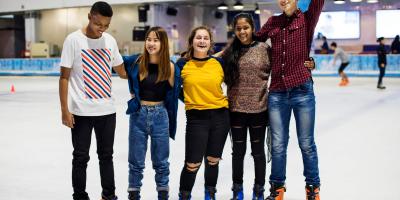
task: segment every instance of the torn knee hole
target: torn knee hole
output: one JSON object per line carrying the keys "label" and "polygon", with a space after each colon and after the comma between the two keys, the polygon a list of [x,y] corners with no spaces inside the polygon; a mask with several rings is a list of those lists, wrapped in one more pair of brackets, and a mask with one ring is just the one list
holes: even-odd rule
{"label": "torn knee hole", "polygon": [[252,143],[259,143],[261,141],[259,140],[256,140],[252,141]]}
{"label": "torn knee hole", "polygon": [[211,165],[217,165],[218,164],[220,159],[219,158],[211,157],[207,157],[208,164]]}
{"label": "torn knee hole", "polygon": [[219,162],[214,162],[208,161],[208,164],[212,166],[219,164],[217,163]]}
{"label": "torn knee hole", "polygon": [[246,141],[233,141],[236,143],[244,143]]}
{"label": "torn knee hole", "polygon": [[232,128],[238,129],[242,129],[244,127],[240,126],[232,126]]}
{"label": "torn knee hole", "polygon": [[197,171],[200,167],[201,163],[186,163],[186,169],[191,172],[193,172]]}

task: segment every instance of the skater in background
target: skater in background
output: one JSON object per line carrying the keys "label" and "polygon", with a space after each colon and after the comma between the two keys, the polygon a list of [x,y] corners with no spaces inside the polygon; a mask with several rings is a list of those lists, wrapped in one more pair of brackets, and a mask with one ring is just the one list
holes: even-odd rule
{"label": "skater in background", "polygon": [[185,147],[185,159],[180,178],[179,197],[180,200],[186,200],[191,199],[191,194],[195,181],[198,170],[203,160],[205,164],[205,170],[204,174],[205,182],[204,188],[205,192],[205,200],[216,200],[216,188],[218,177],[219,165],[228,133],[229,129],[229,114],[227,97],[223,94],[222,85],[224,78],[222,59],[210,56],[213,43],[213,36],[210,30],[203,25],[192,30],[188,40],[188,45],[186,53],[177,63],[181,71],[181,75],[183,87],[183,99],[185,106],[187,120],[186,124]]}
{"label": "skater in background", "polygon": [[382,85],[383,78],[385,75],[385,73],[387,61],[386,59],[387,51],[385,47],[385,39],[382,37],[381,37],[377,39],[377,41],[379,44],[378,49],[377,47],[378,64],[379,72],[380,70],[379,77],[377,87],[379,89],[386,89],[386,87]]}
{"label": "skater in background", "polygon": [[113,69],[122,78],[126,79],[127,77],[119,51],[116,40],[109,34],[104,32],[108,29],[113,13],[111,6],[105,2],[96,2],[92,6],[88,16],[89,22],[87,26],[68,35],[64,42],[61,58],[60,68],[59,92],[62,115],[62,123],[71,129],[73,150],[72,171],[73,200],[89,200],[89,196],[86,191],[86,174],[87,164],[90,158],[89,153],[92,131],[94,129],[96,137],[98,155],[102,190],[101,196],[102,200],[116,200],[113,161],[113,150],[116,120],[116,110],[114,106],[114,99],[112,91],[111,70]]}
{"label": "skater in background", "polygon": [[396,35],[391,45],[391,53],[394,54],[400,54],[400,39],[399,35]]}
{"label": "skater in background", "polygon": [[322,43],[320,54],[328,54],[329,52],[329,46],[327,40],[327,39],[324,35],[322,38],[323,41],[323,45]]}
{"label": "skater in background", "polygon": [[158,200],[167,200],[169,197],[169,176],[170,172],[169,167],[169,137],[174,139],[176,130],[176,126],[178,95],[179,89],[174,74],[179,72],[179,70],[175,70],[174,65],[170,60],[167,32],[162,27],[153,27],[148,30],[145,37],[144,52],[140,55],[136,55],[128,57],[124,57],[124,61],[129,77],[129,86],[132,97],[128,104],[127,114],[130,114],[129,127],[129,151],[128,160],[129,164],[128,195],[128,200],[140,200],[140,193],[145,165],[148,138],[150,137],[151,144],[150,145],[152,162],[155,175],[156,189],[158,193]]}
{"label": "skater in background", "polygon": [[349,56],[342,48],[338,47],[336,42],[332,42],[330,46],[334,51],[334,56],[332,65],[335,66],[337,60],[339,59],[341,62],[341,64],[338,70],[338,72],[341,77],[341,81],[339,84],[339,86],[346,86],[349,84],[349,80],[348,77],[344,71],[344,70],[349,64]]}
{"label": "skater in background", "polygon": [[180,51],[179,33],[179,32],[176,24],[173,24],[171,30],[171,35],[170,39],[172,44],[170,44],[172,47],[172,53],[170,54],[175,55],[179,55]]}
{"label": "skater in background", "polygon": [[284,198],[286,174],[287,153],[287,149],[289,138],[289,127],[292,110],[295,117],[298,143],[302,153],[304,168],[306,199],[320,200],[320,179],[319,174],[317,149],[314,138],[315,116],[315,98],[311,71],[304,67],[304,62],[309,59],[310,49],[315,29],[324,4],[324,0],[311,0],[308,10],[303,13],[297,6],[298,0],[278,0],[278,6],[283,12],[280,16],[271,16],[256,35],[258,40],[263,41],[270,37],[272,43],[271,64],[271,81],[268,99],[268,110],[271,128],[272,148],[272,157],[270,181],[271,186],[269,195],[266,200],[281,200]]}

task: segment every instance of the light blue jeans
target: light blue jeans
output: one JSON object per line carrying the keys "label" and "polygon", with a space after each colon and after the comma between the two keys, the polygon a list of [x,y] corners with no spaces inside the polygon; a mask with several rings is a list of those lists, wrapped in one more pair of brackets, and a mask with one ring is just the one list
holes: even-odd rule
{"label": "light blue jeans", "polygon": [[310,78],[306,83],[283,92],[269,92],[268,109],[272,134],[272,161],[270,181],[276,185],[280,185],[285,184],[286,172],[287,149],[289,138],[289,127],[292,110],[296,121],[296,127],[299,147],[300,147],[302,155],[304,168],[303,174],[306,178],[307,185],[311,184],[319,187],[320,183],[318,164],[318,158],[316,145],[314,139],[315,109],[315,98],[313,88],[313,82]]}
{"label": "light blue jeans", "polygon": [[129,165],[129,184],[128,191],[139,191],[142,185],[143,173],[145,166],[145,162],[148,138],[150,135],[151,146],[150,144],[151,152],[151,156],[153,167],[155,171],[155,179],[157,187],[157,191],[169,190],[168,184],[169,182],[169,160],[168,162],[169,154],[169,120],[167,111],[163,103],[155,106],[150,106],[142,105],[140,109],[137,112],[130,115],[129,134],[129,155],[128,159]]}

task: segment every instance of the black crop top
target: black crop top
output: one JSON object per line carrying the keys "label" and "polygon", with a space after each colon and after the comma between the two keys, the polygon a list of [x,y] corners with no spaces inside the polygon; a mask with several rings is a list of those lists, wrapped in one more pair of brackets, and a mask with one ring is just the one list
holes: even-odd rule
{"label": "black crop top", "polygon": [[150,64],[149,62],[148,69],[148,76],[139,82],[139,95],[141,100],[147,101],[151,101],[155,102],[164,101],[167,91],[167,90],[171,89],[171,87],[168,80],[161,81],[157,83],[156,82],[158,75],[158,64]]}

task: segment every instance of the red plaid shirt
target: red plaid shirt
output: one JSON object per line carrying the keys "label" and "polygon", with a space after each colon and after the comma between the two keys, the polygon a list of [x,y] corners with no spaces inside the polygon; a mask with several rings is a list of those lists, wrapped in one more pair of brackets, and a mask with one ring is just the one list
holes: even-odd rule
{"label": "red plaid shirt", "polygon": [[270,91],[283,91],[300,85],[306,82],[311,76],[311,72],[304,66],[304,62],[309,59],[309,54],[315,28],[324,4],[324,0],[312,0],[307,11],[303,13],[298,9],[292,16],[288,17],[284,13],[278,16],[272,16],[263,26],[261,30],[256,33],[258,39],[264,42],[267,38],[271,38],[272,48],[272,54],[271,61],[272,67]]}

